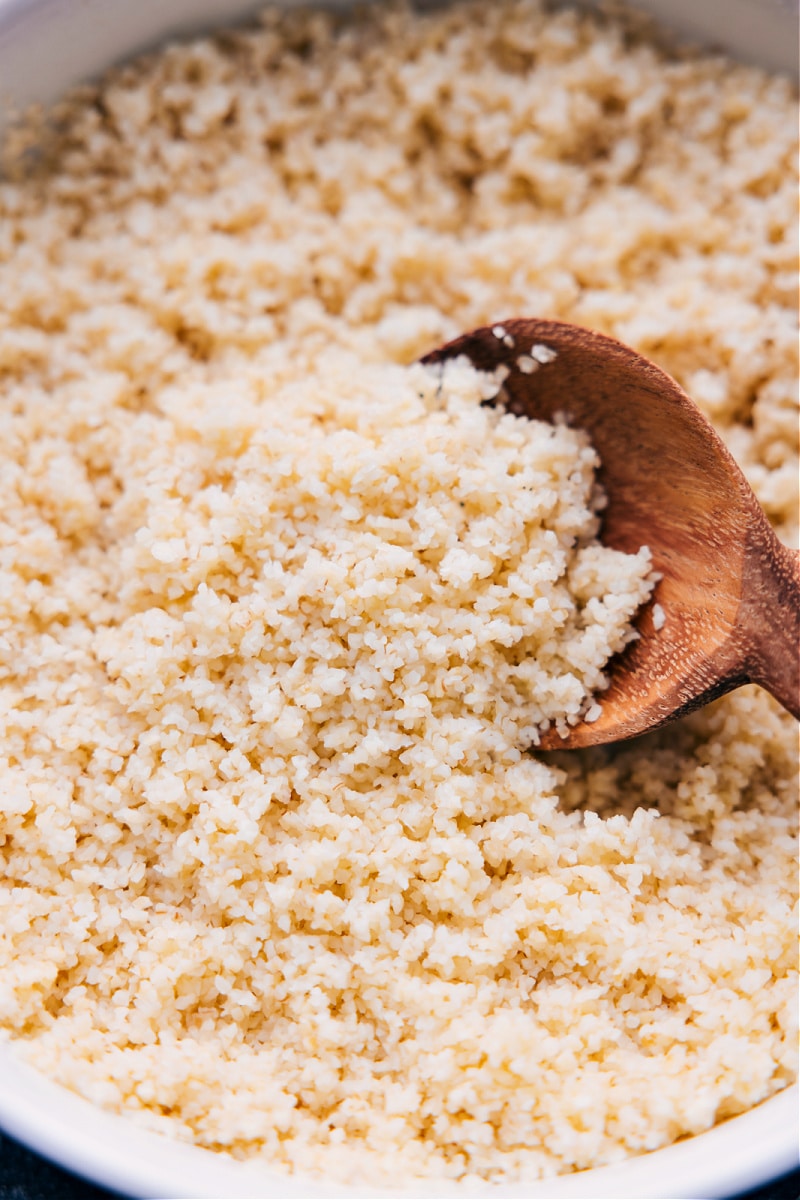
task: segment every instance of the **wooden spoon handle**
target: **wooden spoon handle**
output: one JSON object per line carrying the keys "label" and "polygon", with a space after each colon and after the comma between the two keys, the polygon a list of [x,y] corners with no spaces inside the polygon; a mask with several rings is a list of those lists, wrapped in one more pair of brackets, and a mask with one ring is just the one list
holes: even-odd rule
{"label": "wooden spoon handle", "polygon": [[800,555],[779,542],[770,529],[761,527],[750,545],[743,577],[743,598],[738,623],[744,661],[750,679],[770,692],[795,718],[800,719]]}

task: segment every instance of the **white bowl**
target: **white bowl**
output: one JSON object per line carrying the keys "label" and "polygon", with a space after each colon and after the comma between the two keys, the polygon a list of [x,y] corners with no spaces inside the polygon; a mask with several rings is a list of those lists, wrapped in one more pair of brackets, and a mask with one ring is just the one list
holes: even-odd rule
{"label": "white bowl", "polygon": [[[137,1198],[269,1198],[273,1200],[359,1200],[363,1198],[457,1196],[457,1188],[433,1190],[429,1184],[387,1192],[374,1189],[347,1189],[315,1180],[291,1179],[142,1130],[129,1120],[98,1109],[16,1061],[7,1048],[0,1045],[0,1127],[45,1156],[94,1181]],[[793,1086],[750,1111],[693,1138],[612,1166],[560,1177],[540,1183],[485,1188],[461,1193],[465,1200],[665,1200],[720,1200],[775,1178],[797,1165],[798,1088]]]}
{"label": "white bowl", "polygon": [[[189,1197],[352,1198],[389,1195],[282,1176],[155,1135],[136,1126],[131,1120],[103,1112],[19,1063],[8,1044],[0,1043],[0,1127],[38,1152],[96,1182],[134,1197]],[[259,0],[0,0],[0,130],[12,111],[56,98],[69,86],[142,49],[166,39],[235,20],[263,6]],[[471,1197],[607,1200],[720,1199],[774,1179],[798,1164],[798,1088],[794,1086],[747,1113],[693,1138],[610,1167],[565,1176],[543,1183],[470,1190]],[[797,25],[793,0],[636,0],[681,32],[774,70],[797,74]],[[429,1185],[390,1193],[394,1196],[432,1196]]]}

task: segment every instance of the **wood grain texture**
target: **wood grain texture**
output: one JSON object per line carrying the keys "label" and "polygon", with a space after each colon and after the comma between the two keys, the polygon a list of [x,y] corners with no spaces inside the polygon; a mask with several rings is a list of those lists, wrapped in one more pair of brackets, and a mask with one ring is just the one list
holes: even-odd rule
{"label": "wood grain texture", "polygon": [[[800,717],[799,649],[800,645],[800,570],[797,553],[781,545],[737,464],[700,410],[672,378],[634,350],[605,335],[561,322],[513,318],[500,323],[514,346],[488,326],[468,333],[427,355],[423,362],[435,363],[463,355],[481,370],[509,369],[501,399],[510,412],[551,421],[562,415],[569,424],[587,431],[601,459],[599,480],[608,498],[600,537],[605,544],[631,553],[648,544],[655,568],[663,577],[635,623],[640,637],[610,663],[610,688],[599,697],[603,713],[595,723],[577,725],[566,741],[550,729],[543,735],[542,746],[562,749],[626,739],[662,725],[749,681],[763,685],[796,717]],[[557,358],[526,374],[516,361],[540,344],[555,350]],[[653,604],[660,604],[666,618],[662,629],[653,628]]]}

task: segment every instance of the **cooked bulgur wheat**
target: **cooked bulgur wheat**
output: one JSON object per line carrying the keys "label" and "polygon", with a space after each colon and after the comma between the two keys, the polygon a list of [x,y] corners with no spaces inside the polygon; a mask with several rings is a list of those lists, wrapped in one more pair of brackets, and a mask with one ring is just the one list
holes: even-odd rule
{"label": "cooked bulgur wheat", "polygon": [[440,376],[408,363],[450,334],[516,313],[558,316],[614,333],[676,375],[718,426],[783,537],[792,539],[796,507],[794,100],[789,83],[716,57],[670,58],[622,23],[510,0],[423,16],[384,7],[356,19],[266,13],[258,27],[174,47],[115,71],[62,106],[45,147],[0,187],[1,554],[0,1023],[21,1054],[57,1080],[160,1131],[232,1154],[343,1179],[529,1178],[606,1163],[702,1130],[782,1089],[796,1076],[795,724],[761,691],[750,687],[631,747],[544,759],[526,752],[541,720],[578,714],[650,588],[648,552],[628,558],[598,545],[593,452],[579,432],[527,423],[479,406],[488,381],[459,363]]}

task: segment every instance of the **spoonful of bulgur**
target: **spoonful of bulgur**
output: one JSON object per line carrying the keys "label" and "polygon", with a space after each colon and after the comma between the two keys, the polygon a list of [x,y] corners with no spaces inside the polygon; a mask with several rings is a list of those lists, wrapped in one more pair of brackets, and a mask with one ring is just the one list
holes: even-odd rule
{"label": "spoonful of bulgur", "polygon": [[632,554],[649,545],[655,570],[661,576],[651,600],[638,615],[637,637],[608,665],[609,688],[598,697],[600,713],[595,721],[582,721],[564,734],[551,727],[541,735],[542,749],[574,748],[626,739],[651,730],[751,681],[762,686],[800,720],[798,652],[800,645],[800,557],[778,540],[741,470],[697,406],[669,375],[638,353],[607,336],[568,323],[517,318],[469,332],[427,355],[424,362],[433,364],[464,356],[482,371],[499,373],[504,385],[499,398],[510,412],[542,420],[562,419],[587,431],[603,463],[598,477],[607,499],[601,536],[606,545]]}

